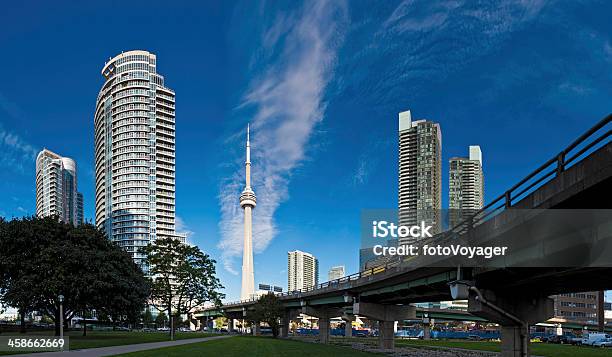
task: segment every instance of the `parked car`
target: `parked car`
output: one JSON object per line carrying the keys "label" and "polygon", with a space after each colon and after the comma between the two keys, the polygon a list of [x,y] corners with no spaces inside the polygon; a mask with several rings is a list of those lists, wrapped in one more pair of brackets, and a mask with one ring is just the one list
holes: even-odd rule
{"label": "parked car", "polygon": [[157,328],[157,331],[168,331],[170,330],[169,327],[161,327]]}
{"label": "parked car", "polygon": [[583,335],[581,342],[581,344],[586,345],[593,346],[596,342],[612,338],[612,336],[608,334],[602,333],[591,333]]}
{"label": "parked car", "polygon": [[594,347],[612,347],[612,338],[604,338],[606,339],[602,339],[595,342],[593,344]]}
{"label": "parked car", "polygon": [[547,340],[548,343],[563,344],[568,344],[570,343],[570,339],[568,336],[562,335],[552,335],[554,336],[550,336]]}

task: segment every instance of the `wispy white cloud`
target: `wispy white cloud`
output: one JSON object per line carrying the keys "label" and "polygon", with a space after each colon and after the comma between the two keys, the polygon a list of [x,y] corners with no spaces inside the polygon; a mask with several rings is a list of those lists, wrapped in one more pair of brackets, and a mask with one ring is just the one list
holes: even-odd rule
{"label": "wispy white cloud", "polygon": [[594,91],[593,90],[589,85],[588,85],[567,81],[562,83],[558,86],[558,90],[562,92],[563,93],[569,93],[569,94],[581,96],[586,95]]}
{"label": "wispy white cloud", "polygon": [[[262,43],[274,53],[278,53],[277,57],[265,57],[273,60],[266,64],[262,72],[252,81],[241,106],[255,108],[255,114],[251,121],[254,189],[258,198],[253,220],[253,245],[255,253],[263,251],[278,233],[274,221],[274,214],[280,204],[288,198],[288,185],[292,171],[307,157],[307,147],[315,126],[323,119],[326,105],[324,98],[325,89],[333,75],[337,49],[342,40],[348,20],[346,4],[338,1],[307,2],[300,10],[279,15],[274,23],[264,33]],[[221,240],[218,246],[222,251],[222,260],[226,269],[234,274],[233,260],[242,254],[243,228],[242,211],[238,204],[238,196],[243,186],[243,170],[228,178],[219,195],[222,217],[220,224]]]}
{"label": "wispy white cloud", "polygon": [[0,125],[0,167],[4,169],[15,170],[22,173],[25,171],[25,165],[29,165],[33,163],[38,152],[36,148],[25,141],[21,137],[14,133],[6,130]]}
{"label": "wispy white cloud", "polygon": [[[426,83],[441,83],[450,75],[483,57],[491,54],[512,35],[540,17],[552,1],[514,1],[510,0],[485,3],[461,0],[433,1],[423,1],[405,0],[390,9],[386,18],[380,22],[374,17],[366,19],[364,27],[372,30],[359,32],[366,45],[342,65],[351,71],[343,78],[342,86],[345,91],[350,92],[355,101],[368,101],[367,105],[392,108],[396,109],[397,103],[415,98],[425,93]],[[352,75],[356,70],[360,75]]]}
{"label": "wispy white cloud", "polygon": [[187,242],[190,243],[191,241],[191,237],[193,236],[194,232],[190,230],[190,229],[184,221],[180,216],[176,215],[175,218],[175,231],[178,233],[185,233],[186,235]]}
{"label": "wispy white cloud", "polygon": [[354,187],[367,184],[372,174],[374,174],[380,162],[380,158],[387,154],[392,149],[393,141],[388,139],[385,140],[380,138],[372,141],[363,147],[366,147],[359,156],[355,170],[349,175],[349,184]]}
{"label": "wispy white cloud", "polygon": [[18,105],[10,100],[5,96],[1,93],[0,94],[0,109],[1,109],[5,112],[11,117],[13,118],[17,118],[22,116],[22,112]]}
{"label": "wispy white cloud", "polygon": [[512,0],[500,1],[485,5],[475,5],[472,1],[454,0],[427,2],[420,2],[413,0],[403,0],[395,9],[384,23],[382,29],[399,35],[404,32],[416,32],[441,31],[447,26],[454,26],[461,20],[467,21],[467,26],[482,26],[483,34],[490,36],[495,35],[512,30],[517,25],[536,16],[549,1],[545,0]]}
{"label": "wispy white cloud", "polygon": [[361,158],[358,163],[358,166],[352,178],[352,182],[354,186],[360,185],[366,183],[368,179],[371,172],[371,165],[369,160]]}
{"label": "wispy white cloud", "polygon": [[432,29],[439,29],[445,22],[451,14],[453,10],[461,5],[460,1],[438,2],[429,4],[431,7],[424,13],[420,12],[414,0],[407,0],[401,2],[395,9],[389,17],[383,24],[383,29],[396,33],[402,33],[408,31],[428,31]]}
{"label": "wispy white cloud", "polygon": [[[19,135],[5,128],[0,121],[0,168],[25,172],[24,164],[28,165],[33,162],[38,152],[36,148],[25,140]],[[0,92],[0,108],[4,114],[13,120],[17,120],[22,117],[22,113],[19,107],[14,103],[9,100]],[[0,120],[3,118],[0,115]]]}

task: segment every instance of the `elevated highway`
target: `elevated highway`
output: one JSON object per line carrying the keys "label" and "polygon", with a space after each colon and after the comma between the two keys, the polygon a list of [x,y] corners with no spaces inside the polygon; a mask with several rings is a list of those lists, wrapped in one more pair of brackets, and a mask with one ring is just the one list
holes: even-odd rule
{"label": "elevated highway", "polygon": [[[416,318],[418,312],[412,303],[461,299],[468,299],[468,311],[471,315],[500,324],[502,332],[502,356],[529,356],[529,326],[553,317],[553,304],[549,295],[572,292],[612,289],[612,266],[608,260],[612,255],[612,211],[604,211],[611,208],[612,167],[611,114],[559,153],[461,224],[432,238],[432,242],[461,241],[476,245],[497,242],[511,243],[518,253],[487,265],[467,264],[448,258],[434,259],[419,257],[398,260],[336,280],[323,283],[309,289],[278,295],[285,308],[282,335],[286,337],[290,320],[301,312],[319,318],[321,343],[329,340],[329,319],[340,316],[349,321],[357,314],[379,322],[380,348],[393,349],[393,321]],[[248,318],[248,311],[255,302],[248,300],[225,304],[221,309],[214,308],[202,310],[197,316],[210,316],[222,312],[231,318]],[[561,209],[590,210],[569,212],[565,222],[555,221],[548,213],[560,214]],[[453,287],[456,293],[453,297],[449,286]]]}

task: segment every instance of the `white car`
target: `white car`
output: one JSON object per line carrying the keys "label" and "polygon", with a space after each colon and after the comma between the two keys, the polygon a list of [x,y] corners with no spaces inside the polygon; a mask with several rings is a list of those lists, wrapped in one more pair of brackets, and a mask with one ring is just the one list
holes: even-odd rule
{"label": "white car", "polygon": [[612,347],[612,338],[606,338],[604,339],[598,340],[595,342],[593,344],[594,347]]}
{"label": "white car", "polygon": [[590,333],[587,335],[583,335],[582,341],[582,345],[597,346],[594,344],[611,339],[612,339],[612,336],[608,334],[602,333]]}

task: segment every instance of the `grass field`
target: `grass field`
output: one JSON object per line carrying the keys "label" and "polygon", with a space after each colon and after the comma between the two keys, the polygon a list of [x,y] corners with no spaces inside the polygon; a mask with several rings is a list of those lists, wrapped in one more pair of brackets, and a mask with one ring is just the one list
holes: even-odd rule
{"label": "grass field", "polygon": [[[88,331],[86,337],[82,337],[82,331],[70,331],[65,335],[69,336],[69,346],[71,350],[76,349],[92,348],[143,343],[153,342],[168,341],[169,337],[168,332],[138,332]],[[37,331],[23,335],[14,332],[1,334],[0,336],[7,336],[32,337],[44,335],[53,335],[53,331]],[[199,338],[213,336],[216,334],[198,333],[186,333],[176,332],[176,339]],[[0,355],[4,355],[9,354],[6,352],[0,352]]]}
{"label": "grass field", "polygon": [[[534,355],[549,357],[612,357],[612,348],[605,349],[601,348],[581,346],[562,345],[541,343],[531,343],[531,353]],[[438,340],[425,341],[423,340],[396,340],[396,346],[426,347],[425,346],[459,348],[475,350],[496,351],[500,351],[500,342],[476,341],[460,341]]]}
{"label": "grass field", "polygon": [[373,356],[374,354],[366,353],[354,350],[350,348],[288,340],[274,339],[270,337],[258,337],[238,336],[232,338],[158,349],[119,355],[123,357],[157,357],[166,356],[170,357],[177,356],[185,357],[196,356],[212,356],[235,357],[250,356],[254,357],[287,356],[348,357],[352,357]]}

